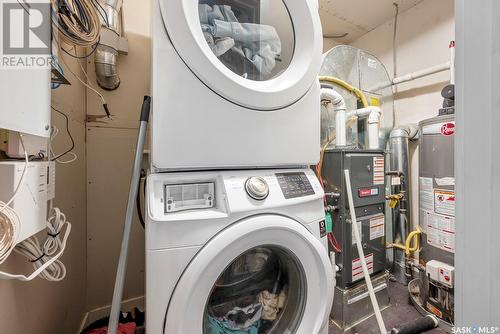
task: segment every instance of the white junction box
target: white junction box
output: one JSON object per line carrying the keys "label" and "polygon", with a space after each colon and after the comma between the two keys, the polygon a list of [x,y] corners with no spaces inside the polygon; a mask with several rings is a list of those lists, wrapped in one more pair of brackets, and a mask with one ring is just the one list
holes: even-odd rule
{"label": "white junction box", "polygon": [[44,137],[26,134],[23,135],[24,148],[21,142],[20,137],[18,132],[9,131],[7,135],[7,149],[6,153],[8,157],[15,158],[24,158],[24,150],[30,155],[36,156],[43,153],[43,156],[48,156],[48,139]]}
{"label": "white junction box", "polygon": [[444,285],[449,287],[453,287],[454,283],[454,267],[439,261],[431,260],[426,263],[426,275],[431,279]]}
{"label": "white junction box", "polygon": [[[17,213],[20,223],[20,233],[16,243],[20,242],[45,229],[46,225],[48,201],[54,198],[55,194],[55,162],[41,161],[43,162],[29,162],[27,167],[25,179],[17,195],[10,206]],[[13,194],[21,179],[25,165],[25,161],[2,161],[0,164],[0,200],[4,202],[8,201]]]}

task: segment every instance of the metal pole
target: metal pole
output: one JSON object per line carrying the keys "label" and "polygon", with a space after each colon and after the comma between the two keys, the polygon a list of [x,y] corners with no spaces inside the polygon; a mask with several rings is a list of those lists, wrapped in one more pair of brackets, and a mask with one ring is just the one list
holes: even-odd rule
{"label": "metal pole", "polygon": [[371,280],[366,261],[360,236],[360,232],[358,227],[356,214],[355,211],[351,186],[350,173],[348,169],[344,170],[347,191],[351,220],[352,227],[354,231],[358,253],[361,262],[365,280],[368,288],[369,294],[374,310],[374,311],[379,328],[381,334],[387,334],[387,332],[376,297]]}
{"label": "metal pole", "polygon": [[138,134],[137,145],[131,182],[129,192],[127,208],[120,255],[117,270],[110,316],[108,327],[108,334],[116,334],[118,326],[119,316],[125,278],[129,245],[134,209],[135,199],[137,195],[141,170],[142,161],[144,146],[145,142],[151,102],[151,97],[145,96],[141,112],[139,132]]}

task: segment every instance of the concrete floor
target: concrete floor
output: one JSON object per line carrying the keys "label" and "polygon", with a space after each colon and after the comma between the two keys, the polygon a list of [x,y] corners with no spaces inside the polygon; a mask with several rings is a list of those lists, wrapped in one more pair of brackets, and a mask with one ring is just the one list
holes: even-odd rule
{"label": "concrete floor", "polygon": [[[383,311],[382,314],[386,326],[389,331],[395,326],[412,320],[421,317],[420,313],[409,303],[407,287],[400,284],[391,282],[389,285],[389,294],[391,302],[391,306]],[[334,325],[333,324],[330,328],[329,334],[379,334],[378,326],[375,317],[373,316],[362,323],[344,332]],[[425,332],[427,334],[442,334],[447,333],[438,328]]]}

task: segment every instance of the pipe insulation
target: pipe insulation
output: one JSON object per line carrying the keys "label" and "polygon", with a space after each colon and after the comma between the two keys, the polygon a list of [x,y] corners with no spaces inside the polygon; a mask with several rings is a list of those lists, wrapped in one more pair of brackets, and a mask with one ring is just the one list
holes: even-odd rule
{"label": "pipe insulation", "polygon": [[437,318],[433,315],[428,315],[423,317],[401,325],[396,326],[392,329],[391,334],[417,334],[425,332],[434,328],[438,327],[439,323]]}
{"label": "pipe insulation", "polygon": [[101,34],[99,42],[95,52],[94,59],[96,74],[96,79],[99,86],[106,90],[114,90],[118,88],[120,84],[120,78],[118,74],[117,62],[119,53],[128,54],[128,44],[126,39],[122,37],[122,33],[123,27],[121,15],[122,0],[99,0],[104,10],[105,14],[101,19]]}
{"label": "pipe insulation", "polygon": [[334,112],[335,118],[336,146],[346,146],[346,121],[347,117],[346,106],[345,101],[342,95],[333,89],[329,88],[321,88],[321,102],[326,101],[327,103],[326,107],[329,114]]}

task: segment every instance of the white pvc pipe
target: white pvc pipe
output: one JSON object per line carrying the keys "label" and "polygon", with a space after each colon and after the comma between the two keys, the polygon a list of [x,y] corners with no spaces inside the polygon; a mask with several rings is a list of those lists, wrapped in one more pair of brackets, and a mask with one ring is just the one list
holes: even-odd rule
{"label": "white pvc pipe", "polygon": [[380,108],[374,108],[370,114],[368,118],[368,141],[369,149],[379,149],[379,135],[380,129],[381,113]]}
{"label": "white pvc pipe", "polygon": [[379,135],[381,123],[381,117],[382,113],[380,108],[376,106],[370,106],[365,108],[359,109],[352,111],[347,114],[347,118],[355,117],[362,118],[368,117],[368,143],[369,149],[379,149]]}
{"label": "white pvc pipe", "polygon": [[448,70],[450,69],[450,61],[434,66],[421,70],[410,73],[393,79],[393,85],[395,85],[406,82],[410,81],[427,76],[433,74]]}
{"label": "white pvc pipe", "polygon": [[343,96],[339,93],[333,89],[329,88],[321,88],[321,100],[324,101],[324,100],[328,101],[327,108],[329,113],[333,111],[337,113],[335,115],[336,129],[336,146],[346,146],[346,105]]}
{"label": "white pvc pipe", "polygon": [[335,137],[337,147],[342,146],[346,146],[346,140],[347,142],[346,133],[346,110],[344,110],[338,109],[336,115],[335,119],[336,125],[336,139]]}
{"label": "white pvc pipe", "polygon": [[437,73],[452,69],[451,68],[451,62],[449,61],[444,63],[434,66],[421,70],[409,73],[405,75],[395,78],[391,81],[387,82],[369,89],[369,91],[373,91],[375,92],[388,87],[410,81],[417,79]]}
{"label": "white pvc pipe", "polygon": [[376,318],[379,328],[381,334],[387,334],[387,332],[376,297],[374,289],[372,284],[365,257],[361,239],[360,237],[354,205],[353,198],[352,190],[351,186],[350,173],[348,169],[344,170],[349,205],[351,220],[351,224],[354,231],[358,253],[359,254],[364,276],[366,282],[370,297],[374,310]]}

